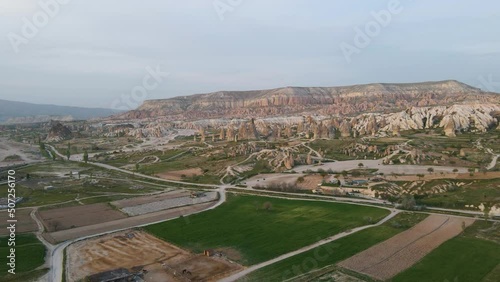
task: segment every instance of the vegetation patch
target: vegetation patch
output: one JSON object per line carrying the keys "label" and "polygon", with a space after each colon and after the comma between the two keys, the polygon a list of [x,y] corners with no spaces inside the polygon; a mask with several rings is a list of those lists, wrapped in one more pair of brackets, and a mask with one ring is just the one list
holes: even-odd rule
{"label": "vegetation patch", "polygon": [[28,281],[23,279],[31,275],[34,270],[44,264],[45,254],[46,250],[44,245],[32,234],[17,234],[16,239],[15,253],[16,255],[16,264],[15,275],[10,275],[12,274],[5,275],[9,269],[7,256],[9,253],[11,247],[8,246],[8,237],[0,237],[0,281]]}
{"label": "vegetation patch", "polygon": [[167,222],[145,227],[147,231],[165,240],[197,253],[210,249],[231,248],[240,252],[242,258],[237,261],[245,265],[252,265],[311,244],[329,236],[360,226],[368,224],[367,219],[378,221],[387,215],[389,211],[377,208],[345,204],[281,199],[255,196],[229,194],[228,201],[216,209]]}
{"label": "vegetation patch", "polygon": [[[462,236],[457,236],[443,244],[432,252],[411,268],[396,276],[392,281],[396,282],[401,281],[407,282],[416,281],[453,281],[482,281],[488,274],[494,270],[500,260],[500,245],[489,241]],[[491,281],[500,281],[500,276],[499,276]]]}
{"label": "vegetation patch", "polygon": [[395,217],[382,225],[367,229],[361,231],[311,250],[263,268],[250,274],[241,281],[245,281],[247,279],[251,281],[281,281],[312,272],[337,263],[375,245],[390,238],[395,235],[415,225],[428,216],[424,214],[412,213],[400,213]]}

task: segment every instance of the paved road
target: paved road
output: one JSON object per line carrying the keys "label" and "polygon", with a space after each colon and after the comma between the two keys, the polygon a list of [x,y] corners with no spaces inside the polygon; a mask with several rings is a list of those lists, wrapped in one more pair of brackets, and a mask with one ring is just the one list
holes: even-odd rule
{"label": "paved road", "polygon": [[[50,270],[48,274],[43,277],[43,280],[38,280],[41,281],[54,282],[58,281],[62,281],[63,271],[64,267],[63,263],[64,255],[64,249],[70,245],[74,243],[79,241],[96,237],[121,231],[127,230],[133,228],[137,228],[164,222],[180,218],[180,215],[175,217],[154,222],[132,226],[128,226],[125,228],[116,229],[109,231],[82,237],[64,242],[55,246],[50,245],[49,250],[49,255],[48,257]],[[226,198],[226,193],[225,191],[226,187],[221,187],[217,190],[220,194],[217,204],[211,206],[205,209],[187,214],[183,216],[195,214],[211,210],[216,208],[225,202]],[[46,241],[42,238],[45,243]]]}
{"label": "paved road", "polygon": [[[50,271],[41,281],[47,281],[51,282],[62,281],[63,267],[64,249],[68,246],[75,242],[99,236],[137,227],[142,227],[175,219],[176,217],[155,222],[133,226],[129,226],[126,228],[118,229],[98,234],[95,234],[64,242],[55,246],[51,245],[42,238],[45,243],[49,245],[49,258],[48,256]],[[95,165],[100,167],[125,173],[148,179],[170,183],[190,185],[201,187],[208,187],[212,188],[217,186],[211,185],[192,183],[162,179],[129,171],[104,164],[98,163],[93,163],[89,162],[89,164]],[[219,186],[217,190],[220,196],[218,202],[214,205],[206,209],[188,214],[187,215],[195,214],[209,210],[214,209],[224,203],[226,199],[226,193],[225,191],[228,186]],[[46,146],[50,147],[56,154],[64,159],[66,157],[59,152],[52,146],[47,144]],[[36,218],[35,216],[37,224],[42,224]],[[72,160],[70,161],[83,162],[80,160]]]}
{"label": "paved road", "polygon": [[[349,232],[344,232],[323,240],[311,245],[278,257],[274,259],[251,267],[241,272],[220,281],[234,281],[256,270],[266,266],[312,249],[339,239],[364,229],[382,224],[390,219],[401,211],[394,210],[390,215],[375,225],[370,225],[356,228]],[[45,281],[55,282],[62,280],[63,268],[63,252],[66,247],[75,242],[79,241],[136,227],[140,227],[176,219],[175,218],[170,219],[124,228],[71,240],[49,248],[50,252],[49,263],[51,269],[48,275],[50,279]],[[191,214],[199,213],[214,209],[223,204],[226,200],[226,188],[236,188],[242,190],[252,191],[252,189],[244,189],[229,185],[211,185],[192,183],[162,179],[125,170],[108,165],[99,163],[90,163],[90,164],[112,170],[134,175],[140,177],[157,181],[203,187],[218,187],[218,191],[220,196],[217,204],[205,209]],[[334,198],[336,202],[341,202],[360,205],[367,205],[372,206],[377,201],[347,198],[349,199],[339,198]],[[290,194],[290,198],[281,196],[273,196],[287,199],[296,200],[327,201],[318,199],[297,199],[298,194],[278,192],[264,191],[268,193]],[[53,149],[55,153],[61,157],[66,158],[57,151],[53,146],[47,145]],[[357,168],[358,161],[353,161],[354,168]],[[458,212],[455,210],[439,209],[443,211]],[[406,170],[415,166],[404,166]],[[318,196],[330,199],[333,197],[323,196]],[[422,167],[417,166],[420,170]],[[303,167],[303,170],[308,169]],[[79,160],[74,160],[80,162]]]}

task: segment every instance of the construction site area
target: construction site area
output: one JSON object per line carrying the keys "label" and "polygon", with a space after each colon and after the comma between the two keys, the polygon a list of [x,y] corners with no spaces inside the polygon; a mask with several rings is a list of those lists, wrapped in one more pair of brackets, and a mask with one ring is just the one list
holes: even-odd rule
{"label": "construction site area", "polygon": [[201,254],[193,254],[157,238],[145,232],[138,230],[130,230],[78,242],[68,247],[66,270],[68,281],[107,281],[117,281],[121,279],[130,279],[128,281],[216,281],[242,270],[242,266],[227,259],[222,252],[208,250]]}

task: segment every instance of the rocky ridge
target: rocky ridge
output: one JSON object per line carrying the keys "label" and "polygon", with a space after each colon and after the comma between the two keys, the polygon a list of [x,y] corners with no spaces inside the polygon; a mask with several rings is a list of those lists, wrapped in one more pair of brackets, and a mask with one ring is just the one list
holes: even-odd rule
{"label": "rocky ridge", "polygon": [[485,92],[457,81],[450,80],[446,81],[400,84],[387,84],[383,83],[337,87],[289,87],[265,90],[245,91],[225,91],[159,100],[151,100],[147,101],[137,109],[114,117],[116,119],[151,119],[168,121],[183,120],[194,120],[212,118],[259,118],[275,116],[306,114],[333,115],[353,115],[370,112],[392,112],[413,107],[449,106],[454,104],[485,103],[500,104],[500,95],[493,93]]}

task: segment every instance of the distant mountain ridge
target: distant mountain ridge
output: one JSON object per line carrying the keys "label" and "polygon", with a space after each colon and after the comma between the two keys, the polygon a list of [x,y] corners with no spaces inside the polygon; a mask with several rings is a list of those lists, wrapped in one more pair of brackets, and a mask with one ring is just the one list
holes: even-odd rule
{"label": "distant mountain ridge", "polygon": [[116,116],[121,119],[135,119],[165,117],[170,120],[198,119],[224,117],[258,117],[304,113],[314,113],[328,115],[334,114],[349,115],[367,112],[381,112],[388,111],[392,112],[414,106],[441,106],[459,103],[500,103],[500,94],[485,92],[479,89],[454,80],[445,81],[410,83],[380,83],[348,86],[328,87],[287,87],[263,90],[243,91],[220,91],[211,93],[177,97],[168,99],[152,100],[145,101],[138,109]]}
{"label": "distant mountain ridge", "polygon": [[74,119],[78,120],[83,119],[83,120],[110,116],[117,113],[114,110],[101,108],[88,108],[39,104],[2,100],[0,98],[0,122],[3,123],[7,122],[12,123],[21,123],[44,122],[51,119],[68,120]]}

